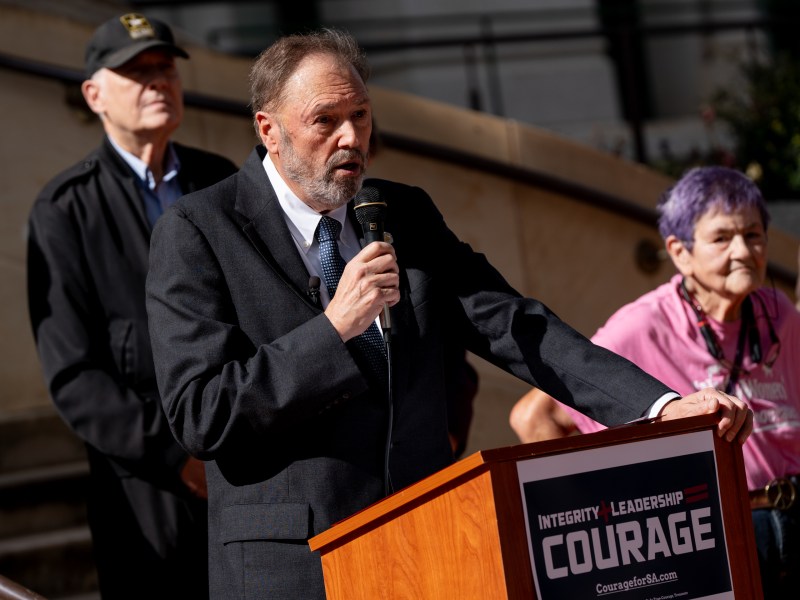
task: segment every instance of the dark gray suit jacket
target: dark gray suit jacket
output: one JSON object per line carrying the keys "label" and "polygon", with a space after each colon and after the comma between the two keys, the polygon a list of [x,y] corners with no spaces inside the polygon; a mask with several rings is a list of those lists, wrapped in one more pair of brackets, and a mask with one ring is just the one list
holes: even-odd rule
{"label": "dark gray suit jacket", "polygon": [[668,389],[625,360],[594,345],[559,320],[542,303],[520,297],[484,259],[451,233],[428,196],[421,189],[373,179],[388,204],[386,230],[393,235],[401,276],[401,301],[391,309],[394,398],[392,438],[386,446],[389,412],[385,394],[372,389],[348,348],[307,293],[309,279],[262,165],[263,149],[259,146],[236,176],[181,200],[158,223],[153,233],[147,303],[159,385],[173,431],[189,452],[208,461],[211,598],[324,598],[319,559],[307,550],[307,539],[383,496],[384,460],[387,446],[389,471],[395,489],[405,487],[453,461],[447,435],[443,346],[454,322],[465,347],[521,378],[574,405],[602,423],[613,424],[637,418]]}

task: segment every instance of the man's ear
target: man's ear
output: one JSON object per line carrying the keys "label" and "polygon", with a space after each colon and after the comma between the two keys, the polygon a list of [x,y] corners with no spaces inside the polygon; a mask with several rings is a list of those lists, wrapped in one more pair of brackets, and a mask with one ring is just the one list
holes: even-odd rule
{"label": "man's ear", "polygon": [[100,85],[94,79],[89,79],[82,82],[81,89],[82,94],[91,111],[97,114],[102,114],[102,98]]}
{"label": "man's ear", "polygon": [[268,152],[272,154],[277,153],[280,137],[280,130],[274,117],[271,113],[267,113],[262,111],[258,111],[255,116],[259,136]]}
{"label": "man's ear", "polygon": [[671,235],[666,238],[665,243],[666,249],[676,269],[684,276],[690,276],[692,273],[691,264],[692,253],[686,246],[683,241],[679,240],[676,236]]}

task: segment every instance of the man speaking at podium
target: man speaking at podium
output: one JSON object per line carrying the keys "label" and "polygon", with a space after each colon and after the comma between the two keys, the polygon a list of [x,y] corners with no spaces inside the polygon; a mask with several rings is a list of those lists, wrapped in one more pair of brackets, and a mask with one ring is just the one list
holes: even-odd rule
{"label": "man speaking at podium", "polygon": [[207,461],[211,598],[325,598],[320,558],[309,550],[306,540],[360,509],[448,465],[453,459],[447,428],[442,353],[449,336],[455,335],[469,350],[604,423],[617,424],[660,413],[667,419],[720,411],[719,434],[742,443],[752,429],[752,416],[740,400],[709,389],[682,398],[623,358],[591,344],[535,300],[520,297],[488,262],[449,230],[428,195],[420,189],[381,180],[363,180],[372,122],[365,57],[350,35],[330,30],[280,39],[257,58],[250,75],[255,126],[260,142],[238,174],[204,191],[183,198],[159,220],[153,235],[146,297],[158,380],[166,413],[176,436],[192,455]]}

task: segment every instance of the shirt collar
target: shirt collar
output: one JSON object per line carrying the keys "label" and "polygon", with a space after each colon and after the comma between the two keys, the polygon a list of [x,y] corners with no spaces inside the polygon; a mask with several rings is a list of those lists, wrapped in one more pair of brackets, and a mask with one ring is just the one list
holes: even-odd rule
{"label": "shirt collar", "polygon": [[[295,194],[289,187],[278,172],[268,152],[262,162],[268,177],[277,197],[292,235],[298,247],[306,254],[314,241],[314,237],[321,215],[312,209]],[[343,225],[340,240],[352,246],[353,238],[357,239],[352,228],[345,226],[347,221],[347,204],[327,212],[326,216],[333,218]]]}
{"label": "shirt collar", "polygon": [[[136,156],[121,147],[112,137],[108,136],[109,141],[113,147],[144,185],[151,190],[155,190],[157,184],[152,172],[147,164]],[[162,182],[168,182],[177,176],[180,170],[181,165],[172,143],[168,142],[166,153],[166,162]]]}

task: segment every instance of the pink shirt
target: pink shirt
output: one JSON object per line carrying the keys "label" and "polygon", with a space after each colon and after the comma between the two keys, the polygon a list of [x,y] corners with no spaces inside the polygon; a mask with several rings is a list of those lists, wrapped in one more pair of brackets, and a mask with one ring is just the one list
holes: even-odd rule
{"label": "pink shirt", "polygon": [[[762,488],[773,478],[800,473],[800,313],[783,293],[762,287],[756,293],[764,302],[753,301],[754,312],[761,333],[762,353],[768,358],[772,346],[764,318],[764,306],[782,346],[772,369],[762,364],[754,365],[746,349],[743,363],[744,371],[733,393],[747,403],[754,412],[754,431],[742,449],[749,489]],[[680,276],[676,275],[668,282],[618,310],[592,338],[593,342],[630,359],[644,370],[683,395],[708,387],[723,388],[727,373],[709,353],[697,326],[696,318],[690,308],[681,298],[678,291]],[[732,361],[735,355],[739,332],[739,322],[719,322],[708,318],[727,359]],[[579,429],[586,433],[601,430],[603,426],[578,412],[567,408]]]}

